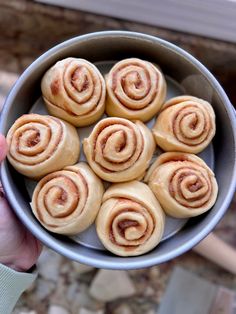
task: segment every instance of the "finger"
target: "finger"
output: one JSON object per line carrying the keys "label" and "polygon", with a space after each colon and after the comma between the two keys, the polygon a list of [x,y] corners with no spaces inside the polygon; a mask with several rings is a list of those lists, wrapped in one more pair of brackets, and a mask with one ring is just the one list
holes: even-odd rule
{"label": "finger", "polygon": [[0,162],[4,159],[7,153],[7,143],[5,138],[1,133],[0,136]]}
{"label": "finger", "polygon": [[10,208],[5,198],[1,196],[0,201],[0,263],[6,264],[11,263],[12,259],[11,256],[15,253],[17,249],[21,244],[23,240],[23,237],[22,232],[23,228],[21,228],[19,222]]}
{"label": "finger", "polygon": [[9,206],[7,201],[4,197],[0,197],[0,263],[4,264],[18,271],[25,271],[29,269],[36,263],[39,256],[42,250],[42,245],[25,227],[17,218],[12,210]]}
{"label": "finger", "polygon": [[42,250],[42,245],[29,231],[25,230],[25,234],[24,241],[19,248],[19,251],[15,260],[14,267],[15,270],[20,271],[26,271],[36,264],[37,261]]}

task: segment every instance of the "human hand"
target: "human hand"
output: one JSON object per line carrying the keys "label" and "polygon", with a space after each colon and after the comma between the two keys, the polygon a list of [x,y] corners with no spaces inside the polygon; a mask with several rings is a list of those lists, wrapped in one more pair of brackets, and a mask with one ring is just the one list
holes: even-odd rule
{"label": "human hand", "polygon": [[[36,262],[42,250],[42,246],[40,242],[24,227],[15,215],[4,196],[4,192],[0,186],[0,263],[1,263],[15,270],[20,271],[26,271],[30,269]],[[0,162],[5,158],[7,151],[7,146],[5,138],[0,134]]]}

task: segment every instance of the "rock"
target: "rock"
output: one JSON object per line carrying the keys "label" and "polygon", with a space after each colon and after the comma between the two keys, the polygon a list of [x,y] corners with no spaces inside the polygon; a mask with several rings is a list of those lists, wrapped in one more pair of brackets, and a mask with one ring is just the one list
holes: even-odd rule
{"label": "rock", "polygon": [[83,264],[76,262],[72,262],[73,267],[75,271],[79,274],[81,274],[89,272],[95,269],[95,268],[92,267],[88,265]]}
{"label": "rock", "polygon": [[71,264],[69,262],[65,262],[65,263],[61,265],[60,270],[60,274],[66,274],[70,272],[71,270]]}
{"label": "rock", "polygon": [[158,281],[158,280],[160,277],[161,271],[160,273],[160,268],[157,266],[153,266],[155,267],[151,267],[150,270],[150,278],[154,280],[154,281]]}
{"label": "rock", "polygon": [[143,294],[146,295],[144,296],[150,297],[154,295],[155,293],[154,289],[152,287],[148,286],[145,288],[145,290]]}
{"label": "rock", "polygon": [[92,311],[89,310],[84,308],[81,308],[78,313],[79,314],[104,314],[104,310]]}
{"label": "rock", "polygon": [[65,309],[65,308],[58,305],[52,305],[49,307],[48,314],[69,314],[68,310]]}
{"label": "rock", "polygon": [[65,308],[67,308],[68,304],[68,302],[66,299],[66,292],[67,290],[66,279],[64,276],[60,276],[58,279],[54,293],[53,292],[50,296],[50,304],[55,304]]}
{"label": "rock", "polygon": [[97,300],[91,297],[89,293],[87,284],[81,283],[78,285],[78,289],[75,299],[70,301],[72,304],[72,311],[73,313],[77,313],[78,312],[78,308],[88,308],[91,310],[96,311],[104,306],[104,303]]}
{"label": "rock", "polygon": [[37,284],[37,279],[35,280],[34,281],[29,287],[26,291],[28,292],[26,293],[35,293],[33,292],[36,288]]}
{"label": "rock", "polygon": [[76,297],[77,299],[77,296],[79,288],[79,284],[76,282],[75,282],[71,284],[68,288],[66,296],[67,296],[67,300],[70,302],[74,300]]}
{"label": "rock", "polygon": [[48,281],[41,279],[37,279],[37,283],[35,292],[36,296],[40,301],[46,298],[55,288],[55,284],[49,281]]}
{"label": "rock", "polygon": [[58,279],[60,268],[61,260],[61,256],[59,255],[55,252],[48,249],[44,249],[42,253],[39,258],[38,263],[38,271],[40,275],[44,278],[48,280],[51,280],[56,282]]}
{"label": "rock", "polygon": [[96,299],[102,301],[107,301],[107,302],[123,297],[128,297],[134,295],[136,291],[134,286],[127,272],[123,271],[105,270],[99,270],[93,280],[89,290],[90,294]]}
{"label": "rock", "polygon": [[133,313],[129,306],[126,304],[122,304],[116,308],[113,312],[113,314],[131,314]]}

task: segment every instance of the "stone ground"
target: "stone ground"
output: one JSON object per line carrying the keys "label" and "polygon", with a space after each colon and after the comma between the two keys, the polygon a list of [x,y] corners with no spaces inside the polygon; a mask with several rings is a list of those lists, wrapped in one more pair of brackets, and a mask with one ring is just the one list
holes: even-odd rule
{"label": "stone ground", "polygon": [[[197,274],[214,283],[236,290],[236,277],[225,271],[191,251],[167,263],[149,268],[124,272],[100,270],[72,262],[45,247],[38,263],[38,277],[31,288],[23,294],[16,306],[14,314],[103,314],[155,314],[164,293],[171,274],[176,265]],[[159,35],[179,45],[192,53],[211,69],[226,89],[233,103],[236,103],[236,95],[234,90],[236,71],[236,46],[227,43],[223,43],[169,31],[158,29],[148,26],[74,11],[48,7],[25,0],[18,1],[1,0],[0,7],[0,67],[0,108],[10,88],[24,68],[30,63],[41,53],[56,43],[74,35],[98,30],[111,29],[123,29],[140,31],[155,35]],[[236,195],[230,208],[215,230],[216,234],[236,247],[236,230],[235,226],[236,210]],[[112,282],[112,289],[108,288]]]}

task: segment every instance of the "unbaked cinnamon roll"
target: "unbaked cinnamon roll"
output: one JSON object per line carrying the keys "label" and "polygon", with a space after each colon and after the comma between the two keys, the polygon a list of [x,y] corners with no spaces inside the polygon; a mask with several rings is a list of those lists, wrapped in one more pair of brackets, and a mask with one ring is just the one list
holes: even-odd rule
{"label": "unbaked cinnamon roll", "polygon": [[48,175],[39,181],[34,191],[31,206],[34,214],[41,224],[47,229],[55,233],[70,235],[74,235],[81,232],[90,226],[94,222],[101,204],[101,202],[104,190],[102,182],[85,163],[79,163],[73,166],[69,166],[60,171],[55,172]]}
{"label": "unbaked cinnamon roll", "polygon": [[190,96],[180,96],[171,99],[165,103],[161,109],[161,111],[157,118],[156,123],[153,129],[153,133],[157,144],[165,151],[179,151],[197,154],[203,150],[208,146],[215,134],[215,115],[212,107],[208,102],[198,98]]}
{"label": "unbaked cinnamon roll", "polygon": [[45,103],[50,114],[63,119],[71,123],[76,126],[86,126],[92,124],[100,118],[104,112],[105,106],[105,93],[106,95],[105,81],[97,68],[91,63],[83,59],[73,58],[67,58],[59,61],[46,72],[42,80],[41,85],[42,92]]}
{"label": "unbaked cinnamon roll", "polygon": [[8,132],[7,137],[8,148],[9,148],[7,157],[9,161],[18,172],[28,177],[36,179],[41,177],[51,172],[64,168],[65,166],[74,164],[78,161],[80,150],[80,143],[78,134],[76,128],[66,122],[51,116],[35,114],[25,114],[16,120]]}
{"label": "unbaked cinnamon roll", "polygon": [[165,79],[161,71],[154,65],[152,63],[135,58],[129,58],[121,61],[115,64],[106,77],[107,96],[106,105],[106,111],[108,115],[130,119],[136,119],[144,122],[150,120],[158,112],[164,101],[166,96],[166,84]]}
{"label": "unbaked cinnamon roll", "polygon": [[136,181],[132,181],[130,182],[115,184],[108,188],[103,197],[102,205],[97,217],[96,222],[97,233],[104,246],[110,251],[119,256],[134,256],[144,254],[157,246],[163,236],[165,220],[165,215],[158,202],[152,192],[146,184]]}
{"label": "unbaked cinnamon roll", "polygon": [[214,204],[216,200],[218,191],[218,186],[213,172],[202,159],[192,154],[176,152],[170,152],[160,155],[154,163],[149,169],[145,177],[145,180],[148,184],[160,203],[164,211],[171,216],[178,218],[185,218],[199,215],[209,210]]}
{"label": "unbaked cinnamon roll", "polygon": [[144,175],[145,171],[148,167],[155,149],[155,142],[149,129],[140,121],[132,122],[128,120],[120,118],[107,118],[102,120],[96,125],[88,138],[84,139],[83,146],[85,155],[90,166],[99,177],[107,181],[114,182],[123,182],[139,178]]}

